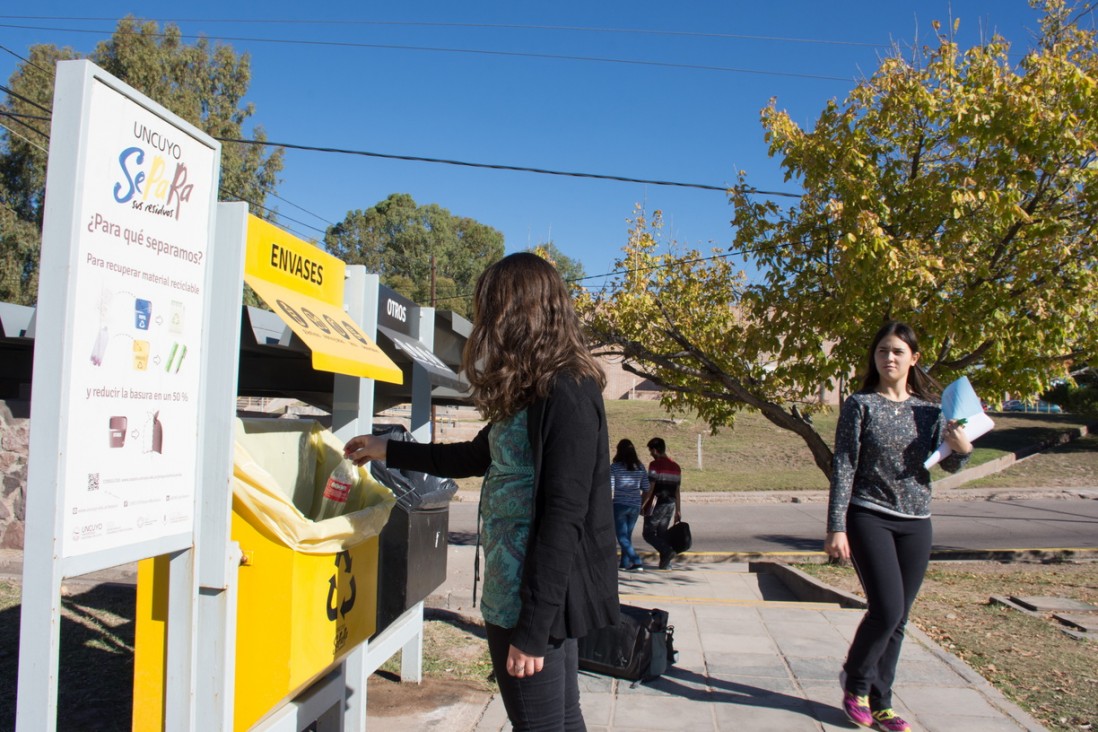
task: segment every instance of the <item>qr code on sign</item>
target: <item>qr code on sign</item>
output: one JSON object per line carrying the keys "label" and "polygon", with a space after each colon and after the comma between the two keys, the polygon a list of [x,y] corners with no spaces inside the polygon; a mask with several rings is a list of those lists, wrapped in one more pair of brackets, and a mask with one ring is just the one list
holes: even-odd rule
{"label": "qr code on sign", "polygon": [[97,491],[100,486],[100,478],[99,473],[88,473],[87,490],[90,491]]}

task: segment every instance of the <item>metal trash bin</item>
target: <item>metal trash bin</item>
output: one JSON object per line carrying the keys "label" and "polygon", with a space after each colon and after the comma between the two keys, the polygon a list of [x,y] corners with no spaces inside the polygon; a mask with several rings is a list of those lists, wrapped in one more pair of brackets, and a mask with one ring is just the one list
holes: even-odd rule
{"label": "metal trash bin", "polygon": [[[446,577],[448,540],[449,504],[458,487],[454,480],[412,471],[391,469],[375,461],[370,463],[370,474],[382,485],[390,489],[396,497],[396,503],[380,536],[378,560],[377,627],[378,634],[412,606],[421,601],[442,584]],[[413,436],[401,425],[376,425],[373,434],[403,441],[415,441]]]}

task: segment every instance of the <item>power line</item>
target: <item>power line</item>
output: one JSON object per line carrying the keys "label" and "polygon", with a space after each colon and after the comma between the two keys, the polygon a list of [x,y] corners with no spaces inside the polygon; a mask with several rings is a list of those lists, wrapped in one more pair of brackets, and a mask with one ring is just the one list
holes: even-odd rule
{"label": "power line", "polygon": [[[614,175],[563,171],[514,165],[482,163],[408,155],[381,153],[368,151],[280,142],[247,140],[232,138],[214,138],[220,141],[257,145],[267,145],[305,151],[330,153],[406,161],[421,162],[494,170],[501,170],[622,182],[726,192],[730,187],[705,184],[638,178]],[[752,193],[769,196],[800,198],[799,194],[751,189]]]}
{"label": "power line", "polygon": [[264,195],[269,195],[280,200],[301,211],[314,217],[330,226],[335,226],[335,223],[328,220],[326,218],[284,198],[273,191],[267,191]]}
{"label": "power line", "polygon": [[[572,284],[587,280],[611,277],[668,269],[685,264],[699,263],[749,254],[753,254],[775,249],[787,245],[783,243],[770,243],[756,247],[746,247],[742,249],[705,257],[681,258],[655,265],[617,270],[600,274],[566,279],[565,283]],[[471,298],[474,293],[470,292],[462,294],[436,298],[437,301],[444,301]]]}
{"label": "power line", "polygon": [[24,135],[16,132],[6,125],[0,122],[0,127],[8,131],[9,133],[21,138],[30,145],[48,154],[48,149],[45,148],[32,141]]}
{"label": "power line", "polygon": [[[139,18],[143,20],[164,23],[212,23],[261,25],[360,25],[422,27],[488,29],[519,30],[539,30],[609,34],[627,34],[724,39],[865,47],[874,48],[889,48],[889,44],[849,41],[759,35],[630,28],[520,24],[471,23],[414,21],[389,21],[362,19],[320,20],[316,19],[199,18]],[[113,21],[118,19],[111,17],[19,16],[0,16],[1,18],[14,20]]]}
{"label": "power line", "polygon": [[316,238],[296,230],[292,227],[281,223],[282,219],[293,222],[320,232],[321,230],[304,223],[283,215],[277,211],[244,197],[233,191],[227,189],[221,186],[220,191],[222,195],[230,197],[235,200],[243,202],[274,215],[280,219],[280,225],[303,240],[316,239]]}
{"label": "power line", "polygon": [[0,90],[15,98],[16,98],[48,114],[52,115],[52,111],[48,108],[41,105],[28,98],[21,95],[4,85],[0,84]]}
{"label": "power line", "polygon": [[[543,59],[646,66],[665,68],[799,78],[849,83],[853,78],[822,75],[694,64],[686,64],[602,57],[477,49],[389,44],[378,44],[338,41],[322,41],[226,36],[215,36],[180,34],[179,38],[191,40],[206,38],[221,41],[331,47],[362,48],[384,50],[400,50],[443,53]],[[1,28],[104,35],[110,35],[119,31],[110,31],[4,24],[0,24]],[[148,36],[164,38],[167,34],[157,33]],[[133,31],[132,35],[141,35],[140,31]]]}
{"label": "power line", "polygon": [[17,115],[0,109],[0,115],[6,116],[11,118],[11,121],[16,123],[22,127],[35,133],[44,138],[48,142],[49,138],[49,134],[17,118],[23,115]]}
{"label": "power line", "polygon": [[0,109],[0,114],[15,118],[33,119],[37,120],[50,121],[52,117],[37,115],[32,115],[13,112],[6,110]]}

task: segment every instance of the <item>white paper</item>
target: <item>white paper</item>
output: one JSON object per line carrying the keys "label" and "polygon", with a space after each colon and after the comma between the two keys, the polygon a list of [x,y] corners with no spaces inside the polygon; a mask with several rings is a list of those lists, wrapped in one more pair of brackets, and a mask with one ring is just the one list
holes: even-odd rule
{"label": "white paper", "polygon": [[[942,393],[941,406],[942,412],[947,420],[966,420],[962,428],[971,442],[993,429],[994,423],[984,412],[980,401],[967,377],[962,376],[947,386]],[[924,463],[924,467],[930,468],[952,453],[952,449],[943,441]]]}
{"label": "white paper", "polygon": [[[994,422],[982,411],[977,414],[965,418],[967,423],[961,427],[971,442],[990,431],[994,426]],[[924,467],[929,468],[937,464],[953,452],[951,447],[943,441],[924,463]]]}

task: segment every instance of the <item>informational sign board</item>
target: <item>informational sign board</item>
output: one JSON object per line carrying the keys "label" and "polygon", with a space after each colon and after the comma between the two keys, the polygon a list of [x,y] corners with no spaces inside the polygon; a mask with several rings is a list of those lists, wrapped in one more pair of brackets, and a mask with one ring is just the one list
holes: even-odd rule
{"label": "informational sign board", "polygon": [[[220,153],[217,145],[93,76],[89,86],[82,145],[72,163],[75,187],[71,208],[76,223],[67,242],[75,254],[66,283],[68,304],[62,358],[67,367],[67,383],[62,385],[62,411],[68,416],[62,437],[59,485],[63,487],[61,549],[64,558],[193,532],[197,448],[200,438],[198,386],[209,246]],[[40,297],[58,297],[45,276]],[[58,175],[51,157],[50,182]],[[51,331],[41,322],[40,335]]]}
{"label": "informational sign board", "polygon": [[240,245],[212,247],[221,148],[217,141],[87,60],[57,63],[46,186],[33,374],[16,729],[49,732],[55,728],[62,579],[163,554],[173,564],[168,654],[179,692],[166,703],[178,725],[187,729],[195,697],[193,611],[196,592],[193,553],[200,525],[195,513],[205,498],[228,506],[234,380],[240,328],[222,315],[240,303]]}
{"label": "informational sign board", "polygon": [[345,264],[339,259],[267,222],[253,216],[249,218],[245,265],[245,280],[311,349],[314,369],[379,380],[399,384],[404,379],[401,370],[366,334],[366,330],[355,322],[343,308]]}

